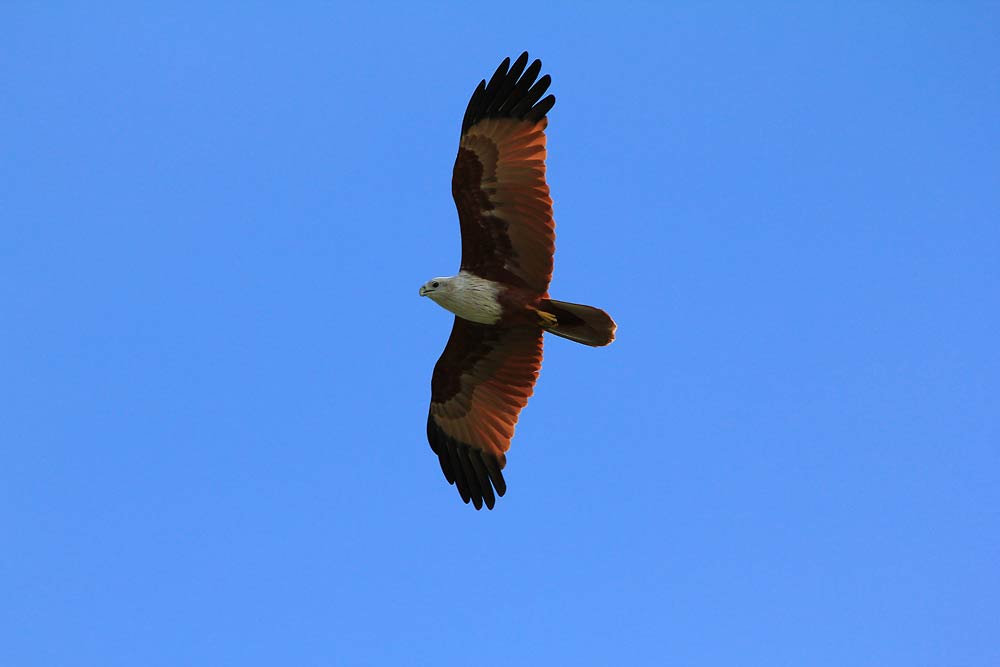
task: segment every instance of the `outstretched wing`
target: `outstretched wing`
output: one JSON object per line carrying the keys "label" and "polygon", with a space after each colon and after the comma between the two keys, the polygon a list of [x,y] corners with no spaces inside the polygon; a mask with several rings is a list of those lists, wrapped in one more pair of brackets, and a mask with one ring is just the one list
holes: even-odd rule
{"label": "outstretched wing", "polygon": [[546,293],[552,274],[555,235],[551,200],[545,178],[546,138],[544,133],[547,123],[546,114],[556,102],[553,94],[541,99],[551,81],[548,74],[535,81],[542,67],[539,59],[526,68],[529,56],[525,51],[511,66],[509,57],[502,62],[488,83],[482,80],[471,97],[463,122],[459,150],[454,167],[452,189],[459,216],[462,238],[461,269],[498,282]]}
{"label": "outstretched wing", "polygon": [[478,510],[485,504],[491,510],[495,502],[494,487],[498,496],[505,494],[506,485],[501,472],[506,463],[505,453],[509,448],[519,413],[532,393],[542,361],[542,330],[534,327],[500,327],[478,324],[456,317],[449,341],[435,367],[432,379],[432,395],[427,428],[430,445],[438,457],[443,472],[449,483],[456,484],[464,503],[472,501]]}

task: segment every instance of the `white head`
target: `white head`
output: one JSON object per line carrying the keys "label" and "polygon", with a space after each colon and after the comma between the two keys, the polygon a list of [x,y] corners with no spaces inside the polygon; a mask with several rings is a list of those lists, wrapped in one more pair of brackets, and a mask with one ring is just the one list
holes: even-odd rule
{"label": "white head", "polygon": [[420,296],[427,296],[438,303],[442,297],[445,297],[453,291],[453,278],[445,277],[437,277],[427,282],[419,288],[419,292]]}
{"label": "white head", "polygon": [[430,298],[439,305],[462,318],[475,322],[494,325],[502,316],[502,307],[498,300],[498,294],[502,286],[492,281],[474,275],[461,270],[456,276],[434,278],[420,287],[419,294]]}

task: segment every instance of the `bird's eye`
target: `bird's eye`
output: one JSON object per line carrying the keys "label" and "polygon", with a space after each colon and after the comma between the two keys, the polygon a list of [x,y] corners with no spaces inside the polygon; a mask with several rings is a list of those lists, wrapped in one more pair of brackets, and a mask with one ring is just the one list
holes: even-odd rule
{"label": "bird's eye", "polygon": [[439,286],[439,282],[437,281],[433,281],[431,285],[432,287],[436,288]]}

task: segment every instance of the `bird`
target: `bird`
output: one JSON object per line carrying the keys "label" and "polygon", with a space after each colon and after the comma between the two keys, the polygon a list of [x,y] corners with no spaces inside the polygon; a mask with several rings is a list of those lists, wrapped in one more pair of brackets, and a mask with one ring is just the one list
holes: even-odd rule
{"label": "bird", "polygon": [[547,115],[555,103],[554,95],[543,96],[552,82],[548,74],[538,78],[542,64],[523,52],[513,63],[505,57],[488,82],[482,79],[472,94],[462,122],[458,153],[453,167],[452,188],[461,234],[461,260],[458,275],[434,278],[421,285],[418,292],[455,315],[450,337],[433,371],[426,436],[448,483],[455,485],[464,503],[493,510],[497,497],[506,494],[506,484],[502,472],[518,418],[533,391],[542,363],[543,336],[545,332],[596,348],[612,343],[618,326],[606,312],[595,307],[550,299],[548,292],[553,270],[555,227],[545,165]]}

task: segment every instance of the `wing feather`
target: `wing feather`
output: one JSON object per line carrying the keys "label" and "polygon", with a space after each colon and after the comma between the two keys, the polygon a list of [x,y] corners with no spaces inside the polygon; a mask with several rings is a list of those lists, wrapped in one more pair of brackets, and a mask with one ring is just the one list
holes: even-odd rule
{"label": "wing feather", "polygon": [[432,394],[427,427],[429,442],[449,483],[455,484],[464,502],[492,509],[497,496],[502,496],[507,488],[501,473],[520,412],[532,394],[542,360],[542,330],[534,327],[501,327],[478,324],[456,317],[449,342],[435,367],[432,379]]}
{"label": "wing feather", "polygon": [[509,58],[504,60],[487,83],[482,81],[473,93],[463,119],[461,140],[453,172],[453,194],[458,212],[462,236],[462,254],[461,269],[498,282],[546,294],[551,277],[554,248],[554,225],[551,200],[545,176],[546,136],[547,114],[556,101],[552,94],[542,98],[552,81],[547,74],[537,79],[542,63],[537,59],[529,65],[526,51],[511,66]]}

